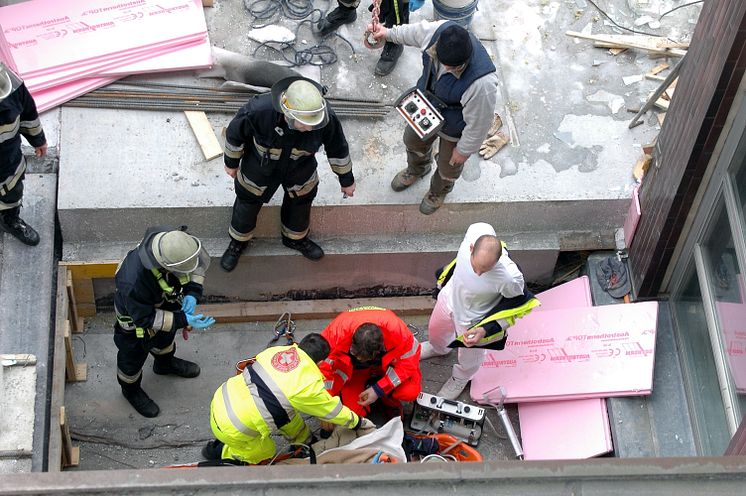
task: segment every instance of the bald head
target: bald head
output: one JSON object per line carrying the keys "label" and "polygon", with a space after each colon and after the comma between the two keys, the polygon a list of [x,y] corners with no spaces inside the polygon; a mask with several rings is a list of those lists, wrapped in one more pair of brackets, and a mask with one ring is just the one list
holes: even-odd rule
{"label": "bald head", "polygon": [[473,270],[478,276],[494,268],[502,253],[502,246],[498,238],[492,235],[481,235],[471,247],[471,255],[470,260]]}

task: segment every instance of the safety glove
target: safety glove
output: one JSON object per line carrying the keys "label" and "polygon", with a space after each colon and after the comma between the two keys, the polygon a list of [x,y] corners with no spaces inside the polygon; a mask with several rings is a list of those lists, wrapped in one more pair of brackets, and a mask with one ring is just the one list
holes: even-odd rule
{"label": "safety glove", "polygon": [[409,11],[412,12],[416,11],[424,5],[424,0],[410,0],[409,3]]}
{"label": "safety glove", "polygon": [[188,295],[183,298],[182,305],[182,311],[186,314],[193,314],[197,304],[197,301],[195,297],[191,295]]}
{"label": "safety glove", "polygon": [[484,140],[479,150],[479,155],[483,157],[483,159],[488,160],[494,156],[499,150],[507,144],[509,140],[500,132]]}
{"label": "safety glove", "polygon": [[206,317],[202,314],[195,315],[187,314],[186,315],[188,323],[193,329],[200,330],[207,329],[215,323],[215,319],[211,317]]}
{"label": "safety glove", "polygon": [[364,417],[360,417],[358,422],[354,428],[355,431],[362,430],[376,429],[376,425],[371,421],[368,419]]}

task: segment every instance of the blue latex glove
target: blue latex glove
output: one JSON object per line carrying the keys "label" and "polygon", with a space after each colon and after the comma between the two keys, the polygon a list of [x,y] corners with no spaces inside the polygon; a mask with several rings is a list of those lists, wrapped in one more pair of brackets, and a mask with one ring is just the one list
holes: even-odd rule
{"label": "blue latex glove", "polygon": [[215,323],[215,319],[211,317],[206,317],[201,314],[196,315],[186,314],[187,320],[189,325],[194,329],[198,330],[202,330],[207,328],[211,326]]}
{"label": "blue latex glove", "polygon": [[425,0],[410,0],[409,3],[409,12],[413,12],[417,10],[423,6]]}
{"label": "blue latex glove", "polygon": [[194,296],[188,295],[183,298],[182,307],[182,311],[187,314],[193,314],[196,307],[197,301]]}

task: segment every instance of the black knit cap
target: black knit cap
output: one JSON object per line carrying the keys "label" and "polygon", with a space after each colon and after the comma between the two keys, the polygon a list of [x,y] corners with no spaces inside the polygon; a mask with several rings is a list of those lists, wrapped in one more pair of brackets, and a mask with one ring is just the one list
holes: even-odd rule
{"label": "black knit cap", "polygon": [[438,39],[436,47],[436,54],[440,63],[450,66],[459,66],[467,62],[470,58],[472,54],[472,45],[468,31],[464,28],[458,25],[451,25],[443,30]]}

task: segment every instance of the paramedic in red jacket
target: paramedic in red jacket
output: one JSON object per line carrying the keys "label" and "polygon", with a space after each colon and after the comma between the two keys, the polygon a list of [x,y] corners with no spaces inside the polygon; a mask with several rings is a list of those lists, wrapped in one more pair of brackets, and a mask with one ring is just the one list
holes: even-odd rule
{"label": "paramedic in red jacket", "polygon": [[341,313],[321,333],[329,342],[331,350],[329,356],[319,367],[326,379],[325,386],[332,396],[339,395],[344,405],[360,415],[365,416],[369,413],[371,404],[380,398],[385,406],[401,413],[401,401],[414,401],[421,390],[421,373],[419,367],[420,345],[405,323],[389,310],[376,307],[362,307]]}

